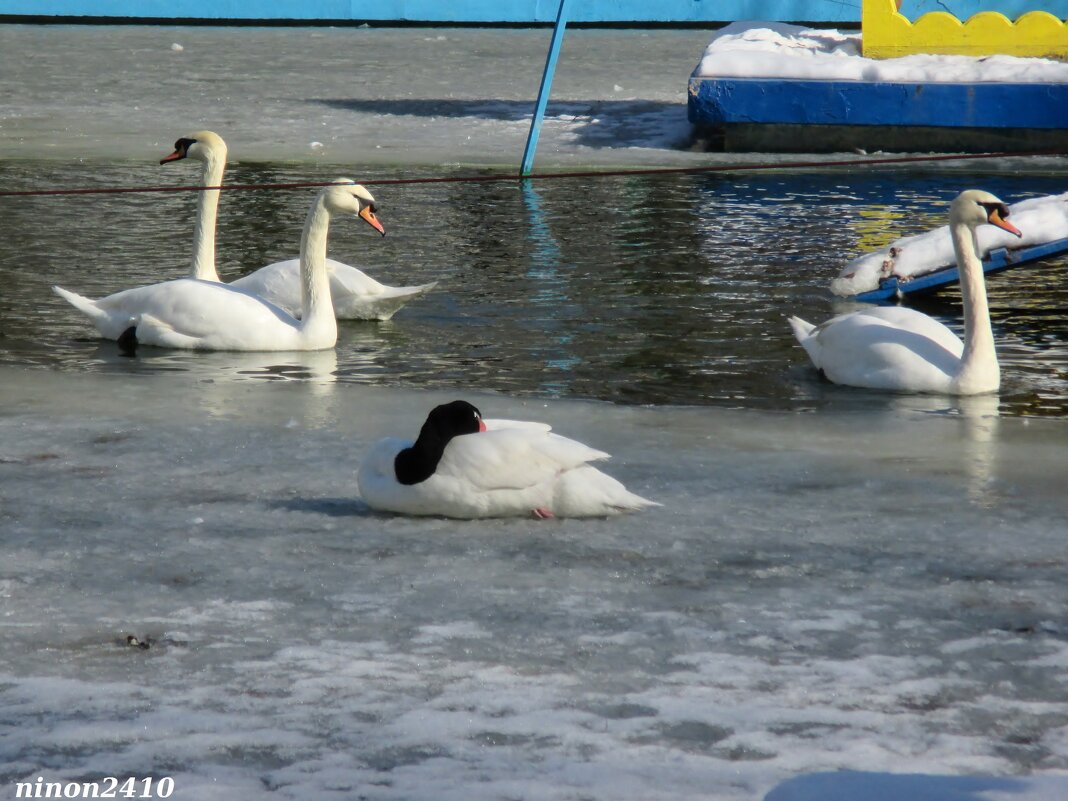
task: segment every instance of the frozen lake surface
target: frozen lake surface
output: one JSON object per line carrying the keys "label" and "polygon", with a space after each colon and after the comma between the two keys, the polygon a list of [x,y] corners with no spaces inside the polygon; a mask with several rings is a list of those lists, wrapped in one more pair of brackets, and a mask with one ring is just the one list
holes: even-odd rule
{"label": "frozen lake surface", "polygon": [[[181,799],[509,799],[853,801],[1050,801],[1068,796],[1068,497],[1063,465],[1068,439],[1068,259],[1010,272],[988,282],[1005,385],[999,396],[961,401],[852,391],[820,382],[789,335],[785,313],[820,319],[845,308],[826,287],[849,258],[944,223],[945,203],[962,188],[979,185],[1010,201],[1064,191],[1064,161],[1016,161],[929,169],[652,177],[534,183],[376,187],[386,239],[341,224],[331,233],[332,253],[392,283],[442,283],[387,324],[343,324],[336,351],[308,354],[117,353],[48,289],[55,282],[90,296],[183,274],[189,259],[194,198],[187,194],[0,199],[0,797],[13,797],[16,781],[172,776]],[[0,27],[6,105],[0,113],[0,177],[5,189],[191,184],[189,164],[157,165],[180,134],[211,126],[231,143],[233,184],[468,173],[518,162],[549,33],[544,31]],[[613,521],[444,521],[373,515],[357,496],[354,477],[363,450],[383,435],[412,436],[433,404],[464,396],[490,416],[536,419],[614,455],[605,469],[664,508]],[[685,149],[685,80],[708,41],[708,32],[569,32],[538,166],[695,165],[711,158]],[[225,278],[292,254],[313,191],[225,193],[220,207],[219,266]],[[959,329],[959,297],[949,292],[922,307]]]}
{"label": "frozen lake surface", "polygon": [[[168,375],[139,378],[2,369],[0,463],[3,545],[0,701],[9,727],[0,750],[6,784],[41,773],[70,780],[109,775],[172,775],[183,798],[374,798],[744,799],[769,798],[863,798],[850,792],[810,794],[789,780],[815,772],[849,770],[1015,777],[982,785],[1005,795],[960,793],[960,799],[1035,798],[1068,766],[1068,722],[1063,457],[1067,434],[1062,420],[998,419],[993,398],[956,403],[890,398],[866,411],[835,415],[524,400],[468,393],[488,414],[544,420],[615,454],[608,471],[665,508],[616,521],[419,521],[374,515],[357,499],[353,475],[363,449],[381,435],[406,433],[429,405],[452,395],[337,383],[313,355],[303,379],[259,383]],[[156,642],[148,651],[125,646],[129,634]]]}
{"label": "frozen lake surface", "polygon": [[[476,29],[101,27],[0,26],[0,52],[6,95],[0,131],[0,153],[35,157],[114,156],[150,160],[184,131],[206,128],[218,131],[230,142],[232,159],[323,160],[361,164],[513,164],[521,155],[549,44],[550,30]],[[618,161],[621,146],[628,162],[663,159],[661,148],[687,139],[686,79],[709,41],[704,31],[572,31],[565,40],[537,164]],[[699,162],[701,155],[681,153],[674,157]]]}

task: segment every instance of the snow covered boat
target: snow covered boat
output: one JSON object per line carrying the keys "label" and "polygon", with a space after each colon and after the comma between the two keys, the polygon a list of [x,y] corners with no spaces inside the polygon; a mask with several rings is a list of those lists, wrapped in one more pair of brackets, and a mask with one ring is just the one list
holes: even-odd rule
{"label": "snow covered boat", "polygon": [[878,60],[862,56],[862,33],[814,29],[774,22],[736,22],[716,32],[689,80],[688,117],[709,148],[733,151],[794,152],[874,151],[923,152],[1029,151],[1063,149],[1068,131],[1068,63],[1051,59],[995,55],[982,57],[921,54]]}
{"label": "snow covered boat", "polygon": [[[860,256],[846,264],[830,286],[834,294],[868,302],[880,302],[905,295],[926,293],[956,282],[958,278],[948,225],[924,233],[899,239],[883,249]],[[985,273],[990,274],[1068,252],[1068,193],[1025,200],[1010,206],[1010,219],[1024,234],[1019,239],[996,228],[985,226],[977,231],[978,247]]]}

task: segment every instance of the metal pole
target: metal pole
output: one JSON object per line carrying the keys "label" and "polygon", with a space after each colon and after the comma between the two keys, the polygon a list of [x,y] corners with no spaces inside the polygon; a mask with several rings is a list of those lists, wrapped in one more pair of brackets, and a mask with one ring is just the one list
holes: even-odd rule
{"label": "metal pole", "polygon": [[549,97],[553,77],[566,26],[568,0],[560,0],[560,3],[535,109],[528,135],[521,168],[520,176],[525,177],[530,175],[542,121]]}

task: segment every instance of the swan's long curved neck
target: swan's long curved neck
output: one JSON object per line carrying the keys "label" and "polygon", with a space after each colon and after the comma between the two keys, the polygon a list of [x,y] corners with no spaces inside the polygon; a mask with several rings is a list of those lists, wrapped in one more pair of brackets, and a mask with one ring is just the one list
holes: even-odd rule
{"label": "swan's long curved neck", "polygon": [[957,381],[983,381],[990,384],[989,389],[996,389],[999,382],[999,368],[995,350],[982,264],[977,252],[974,231],[965,224],[955,223],[950,226],[960,279],[964,317],[964,347]]}
{"label": "swan's long curved neck", "polygon": [[[193,253],[190,274],[192,278],[216,282],[220,282],[215,263],[215,232],[220,190],[201,190],[198,197]],[[221,186],[225,169],[226,153],[213,153],[205,160],[201,186]]]}
{"label": "swan's long curved neck", "polygon": [[398,482],[404,485],[413,485],[423,482],[433,475],[449,441],[441,438],[428,422],[424,424],[416,441],[410,446],[400,451],[394,459],[394,472]]}
{"label": "swan's long curved neck", "polygon": [[330,214],[321,197],[307,217],[301,240],[300,263],[302,324],[301,328],[303,337],[313,339],[331,339],[331,345],[336,338],[337,328],[326,265],[328,232],[330,220]]}

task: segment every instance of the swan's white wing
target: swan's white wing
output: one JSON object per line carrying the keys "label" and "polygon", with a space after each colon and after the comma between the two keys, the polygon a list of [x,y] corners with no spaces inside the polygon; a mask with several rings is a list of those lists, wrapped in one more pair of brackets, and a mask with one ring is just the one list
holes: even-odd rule
{"label": "swan's white wing", "polygon": [[547,432],[551,430],[551,426],[548,424],[537,422],[502,419],[485,419],[484,417],[483,421],[488,431],[507,429],[525,429],[533,431],[540,431]]}
{"label": "swan's white wing", "polygon": [[[301,312],[301,288],[299,259],[292,259],[274,263],[259,269],[248,275],[230,282],[229,285],[255,295],[285,310],[293,316],[299,316]],[[331,262],[328,258],[328,270]]]}
{"label": "swan's white wing", "polygon": [[446,448],[435,473],[443,478],[462,480],[480,491],[530,488],[552,481],[561,473],[591,461],[608,458],[608,454],[594,449],[576,441],[550,433],[542,429],[520,428],[505,428],[455,437]]}
{"label": "swan's white wing", "polygon": [[364,485],[387,483],[391,485],[397,485],[395,470],[395,460],[400,451],[411,446],[413,441],[392,437],[378,440],[362,458],[357,474],[357,481],[361,489],[361,493],[365,494]]}
{"label": "swan's white wing", "polygon": [[963,345],[960,339],[944,325],[922,313],[903,307],[877,307],[836,317],[814,328],[803,344],[817,367],[833,382],[879,389],[896,389],[918,391],[945,391],[959,368]]}
{"label": "swan's white wing", "polygon": [[282,310],[249,293],[225,284],[186,278],[122,291],[90,303],[96,312],[91,317],[101,336],[115,339],[131,325],[137,327],[137,339],[141,344],[168,347],[226,350],[269,350],[300,349],[298,322]]}
{"label": "swan's white wing", "polygon": [[[253,332],[281,325],[295,329],[295,319],[257,296],[225,284],[191,279],[178,280],[130,291],[131,297],[117,299],[116,303],[124,308],[136,308],[143,314],[147,313],[188,336],[200,337],[213,334],[225,329],[245,329]],[[105,298],[99,302],[106,309],[110,304],[111,298]]]}
{"label": "swan's white wing", "polygon": [[662,505],[627,490],[621,482],[588,464],[562,474],[555,484],[552,511],[559,516],[574,517],[607,516],[619,513],[639,511],[643,508]]}
{"label": "swan's white wing", "polygon": [[331,260],[332,264],[330,271],[332,292],[335,288],[339,293],[365,297],[376,297],[384,294],[390,296],[397,288],[386,286],[357,268],[343,263]]}
{"label": "swan's white wing", "polygon": [[437,282],[413,286],[389,286],[379,282],[357,268],[333,261],[330,273],[331,289],[336,315],[341,319],[388,320],[401,308],[413,299],[435,287]]}
{"label": "swan's white wing", "polygon": [[[387,320],[410,300],[436,286],[436,282],[417,286],[395,287],[382,284],[357,268],[332,259],[327,259],[327,269],[331,287],[331,294],[336,316],[341,319]],[[229,284],[255,294],[281,307],[294,316],[301,315],[301,291],[299,259],[290,259],[268,265]]]}
{"label": "swan's white wing", "polygon": [[959,356],[963,349],[963,344],[959,337],[942,323],[923,313],[905,306],[878,306],[856,312],[858,322],[874,322],[923,336],[935,342]]}
{"label": "swan's white wing", "polygon": [[156,318],[148,313],[142,313],[137,320],[136,329],[136,335],[140,343],[161,347],[188,349],[199,349],[202,345],[202,338],[182,333],[166,322]]}

